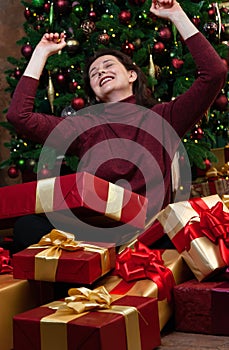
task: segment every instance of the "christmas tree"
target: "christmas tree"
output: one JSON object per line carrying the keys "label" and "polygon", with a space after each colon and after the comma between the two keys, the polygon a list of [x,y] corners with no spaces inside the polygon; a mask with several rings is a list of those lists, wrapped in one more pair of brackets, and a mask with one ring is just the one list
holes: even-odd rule
{"label": "christmas tree", "polygon": [[[142,68],[148,79],[149,86],[158,102],[169,101],[188,89],[195,79],[196,73],[196,68],[192,58],[175,27],[169,22],[152,15],[149,10],[151,4],[151,0],[76,0],[31,0],[30,2],[22,1],[22,8],[25,18],[24,28],[25,36],[16,43],[21,46],[21,59],[7,57],[13,68],[6,71],[8,86],[7,91],[12,94],[30,58],[34,48],[45,32],[65,32],[67,45],[59,54],[49,57],[41,78],[35,101],[35,110],[56,115],[58,119],[70,116],[74,117],[77,111],[87,105],[82,78],[86,58],[99,48],[108,47],[120,50],[131,56],[136,63]],[[215,147],[221,147],[227,144],[229,131],[229,112],[228,107],[229,81],[214,102],[211,108],[203,115],[202,120],[183,140],[191,166],[195,166],[205,169],[207,162],[218,161],[210,150]],[[61,161],[71,171],[77,171],[77,158],[73,157],[58,155],[54,149],[47,149],[47,157],[43,157],[43,163],[38,161],[42,146],[31,142],[21,135],[17,135],[12,126],[5,121],[0,124],[10,131],[11,139],[5,146],[10,149],[10,158],[0,163],[0,168],[9,167],[8,173],[10,177],[16,177],[20,171],[30,170],[34,172],[42,172],[42,176],[50,176],[57,161]],[[180,3],[192,21],[207,38],[219,54],[224,62],[228,67],[229,20],[229,3],[193,0],[181,0]]]}

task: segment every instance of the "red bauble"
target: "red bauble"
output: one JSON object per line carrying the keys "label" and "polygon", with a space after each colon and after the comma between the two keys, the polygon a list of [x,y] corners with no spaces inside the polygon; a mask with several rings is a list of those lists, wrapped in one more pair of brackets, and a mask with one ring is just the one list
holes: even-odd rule
{"label": "red bauble", "polygon": [[17,178],[19,176],[19,172],[20,172],[18,168],[14,166],[11,166],[8,170],[7,172],[9,177],[12,178]]}
{"label": "red bauble", "polygon": [[66,79],[65,75],[61,72],[59,72],[56,76],[56,80],[59,86],[65,86],[66,80]]}
{"label": "red bauble", "polygon": [[201,21],[199,17],[193,17],[192,20],[193,24],[198,28],[200,24]]}
{"label": "red bauble", "polygon": [[119,17],[119,19],[120,23],[125,24],[129,24],[130,20],[131,20],[132,16],[131,12],[128,10],[124,10],[122,11],[121,11],[118,17]]}
{"label": "red bauble", "polygon": [[127,55],[132,56],[135,49],[135,48],[134,44],[131,43],[127,41],[123,44],[122,43],[121,50],[121,51],[125,53]]}
{"label": "red bauble", "polygon": [[72,108],[76,109],[74,110],[79,110],[83,108],[85,106],[85,102],[83,98],[79,97],[76,97],[72,99],[71,104]]}
{"label": "red bauble", "polygon": [[54,8],[55,12],[61,15],[66,15],[70,13],[72,9],[72,6],[70,1],[68,0],[56,0],[54,3]]}
{"label": "red bauble", "polygon": [[97,18],[97,16],[96,12],[92,10],[92,11],[89,12],[89,16],[90,20],[93,20],[91,21],[95,22]]}
{"label": "red bauble", "polygon": [[50,1],[46,2],[43,6],[43,8],[46,13],[49,13],[51,5]]}
{"label": "red bauble", "polygon": [[106,33],[102,33],[104,34],[100,34],[98,37],[98,42],[104,45],[108,45],[110,41],[110,36]]}
{"label": "red bauble", "polygon": [[173,58],[172,60],[172,64],[175,69],[181,69],[184,63],[184,61],[180,59],[176,58]]}
{"label": "red bauble", "polygon": [[30,9],[29,8],[25,8],[24,13],[24,17],[28,20],[31,18],[32,14]]}
{"label": "red bauble", "polygon": [[167,27],[162,27],[159,31],[159,37],[163,40],[168,41],[166,40],[170,40],[172,33],[171,35],[171,30]]}
{"label": "red bauble", "polygon": [[21,51],[22,55],[26,58],[30,58],[32,54],[33,50],[32,46],[28,43],[26,45],[22,46]]}
{"label": "red bauble", "polygon": [[215,7],[212,7],[208,10],[208,14],[209,18],[215,18],[216,12]]}
{"label": "red bauble", "polygon": [[165,45],[161,42],[156,42],[154,45],[153,49],[155,53],[162,53],[164,51],[165,47]]}
{"label": "red bauble", "polygon": [[78,85],[78,83],[74,80],[70,82],[69,85],[69,90],[71,93],[75,93]]}
{"label": "red bauble", "polygon": [[20,79],[20,78],[22,74],[22,73],[21,69],[17,67],[18,68],[15,68],[14,72],[14,76],[16,79]]}
{"label": "red bauble", "polygon": [[191,139],[197,140],[201,140],[203,138],[204,134],[204,132],[201,127],[197,125],[191,132]]}
{"label": "red bauble", "polygon": [[214,102],[213,107],[220,111],[226,111],[228,107],[228,100],[226,96],[227,95],[222,94],[218,95],[218,96]]}

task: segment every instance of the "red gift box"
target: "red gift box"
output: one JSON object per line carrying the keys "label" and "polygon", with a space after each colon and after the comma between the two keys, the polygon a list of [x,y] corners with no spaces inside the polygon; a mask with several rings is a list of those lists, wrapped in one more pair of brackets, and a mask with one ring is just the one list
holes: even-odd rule
{"label": "red gift box", "polygon": [[134,227],[143,228],[145,224],[148,200],[144,197],[85,172],[72,174],[54,178],[44,179],[32,182],[4,187],[0,189],[0,195],[2,199],[0,203],[0,216],[1,226],[13,225],[11,219],[30,214],[37,213],[46,213],[58,211],[65,212],[71,209],[78,217],[105,216],[108,222],[114,222],[127,223]]}
{"label": "red gift box", "polygon": [[63,282],[86,284],[91,284],[96,280],[108,272],[115,267],[115,245],[111,243],[95,242],[78,242],[73,239],[74,235],[62,232],[53,229],[49,234],[44,236],[38,244],[29,247],[13,255],[13,272],[14,278],[22,279],[48,281]]}
{"label": "red gift box", "polygon": [[160,345],[160,333],[158,321],[157,303],[157,299],[153,298],[137,297],[126,296],[114,301],[109,309],[95,311],[85,312],[81,314],[64,314],[59,316],[55,311],[56,302],[25,312],[14,317],[14,350],[29,350],[33,349],[42,350],[73,350],[77,349],[92,350],[151,350]]}
{"label": "red gift box", "polygon": [[229,264],[229,245],[228,238],[229,210],[218,195],[214,195],[207,197],[190,199],[189,201],[185,201],[169,204],[157,217],[158,220],[178,251],[182,256],[198,280],[201,281],[207,278]]}
{"label": "red gift box", "polygon": [[199,282],[196,280],[191,280],[174,287],[175,317],[175,322],[176,330],[186,332],[219,335],[229,335],[229,321],[228,317],[229,313],[229,282],[216,281],[214,282]]}

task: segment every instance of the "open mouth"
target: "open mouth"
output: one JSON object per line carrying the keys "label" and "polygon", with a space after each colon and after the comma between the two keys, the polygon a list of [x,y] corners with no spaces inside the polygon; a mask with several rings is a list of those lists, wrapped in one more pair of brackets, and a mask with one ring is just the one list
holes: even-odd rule
{"label": "open mouth", "polygon": [[101,87],[105,84],[109,82],[115,78],[108,76],[110,77],[105,77],[100,80],[99,86]]}

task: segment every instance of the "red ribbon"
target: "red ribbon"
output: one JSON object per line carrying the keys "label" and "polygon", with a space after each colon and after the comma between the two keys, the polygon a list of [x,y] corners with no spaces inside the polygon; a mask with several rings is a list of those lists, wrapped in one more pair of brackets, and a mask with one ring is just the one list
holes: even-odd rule
{"label": "red ribbon", "polygon": [[175,282],[173,275],[170,269],[164,266],[164,262],[161,256],[162,251],[158,250],[151,250],[143,244],[137,240],[134,247],[134,251],[130,248],[126,248],[122,253],[117,256],[116,263],[116,274],[120,276],[127,282],[135,281],[141,279],[150,279],[157,284],[158,288],[158,299],[161,300],[167,298],[169,302],[171,299],[171,292]]}
{"label": "red ribbon", "polygon": [[9,265],[10,263],[9,251],[5,250],[1,247],[0,248],[0,274],[8,273],[12,272],[13,269],[12,266]]}
{"label": "red ribbon", "polygon": [[[201,206],[198,207],[196,205],[195,209],[199,214],[200,222],[194,222],[190,221],[184,230],[185,240],[185,249],[189,251],[191,241],[199,237],[205,236],[212,242],[219,245],[221,256],[224,261],[226,265],[229,265],[229,213],[223,211],[223,203],[219,201],[211,208],[204,208]],[[198,203],[193,203],[195,205]]]}

